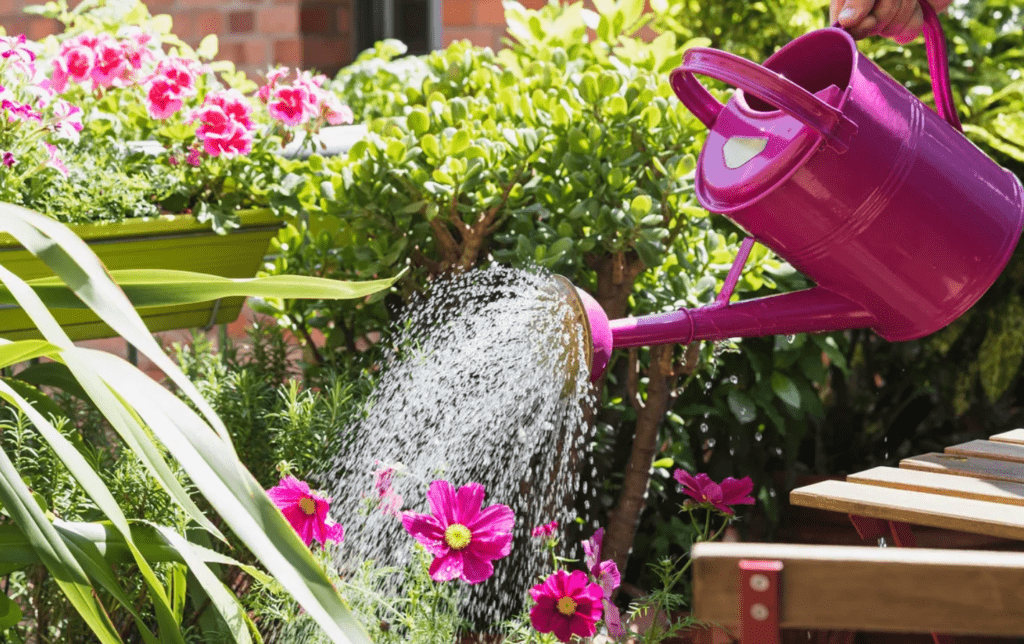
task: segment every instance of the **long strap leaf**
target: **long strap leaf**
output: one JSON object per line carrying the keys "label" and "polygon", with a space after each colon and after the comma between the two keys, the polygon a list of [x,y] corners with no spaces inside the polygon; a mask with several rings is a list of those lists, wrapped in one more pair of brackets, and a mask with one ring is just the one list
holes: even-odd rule
{"label": "long strap leaf", "polygon": [[[110,277],[122,290],[134,307],[163,306],[204,302],[229,297],[253,297],[291,299],[327,299],[334,300],[362,298],[390,287],[397,278],[359,282],[351,282],[297,275],[281,275],[253,278],[229,278],[185,271],[157,269],[125,269],[110,271]],[[57,278],[47,277],[27,281],[49,308],[84,309],[90,307]],[[0,289],[0,304],[14,303],[13,295]]]}
{"label": "long strap leaf", "polygon": [[368,642],[367,637],[361,626],[348,610],[325,574],[297,534],[252,475],[230,454],[216,448],[220,440],[205,427],[200,417],[182,401],[134,367],[113,355],[91,349],[75,348],[64,353],[81,353],[114,391],[133,407],[161,442],[168,448],[217,512],[278,581],[307,611],[335,642]]}
{"label": "long strap leaf", "polygon": [[86,574],[31,494],[4,450],[0,447],[0,502],[21,529],[37,554],[67,598],[102,644],[122,643],[122,641],[105,610],[92,593],[91,585]]}

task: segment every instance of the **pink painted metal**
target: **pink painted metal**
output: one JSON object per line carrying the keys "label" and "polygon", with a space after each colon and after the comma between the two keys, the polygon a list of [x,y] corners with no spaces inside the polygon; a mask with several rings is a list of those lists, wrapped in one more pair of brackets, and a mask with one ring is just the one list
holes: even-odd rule
{"label": "pink painted metal", "polygon": [[[768,246],[817,284],[808,290],[728,303],[751,242],[745,242],[720,296],[708,307],[611,321],[595,310],[590,324],[595,333],[612,339],[610,348],[869,327],[889,341],[914,340],[946,326],[975,303],[999,275],[1016,246],[1024,223],[1024,192],[1018,179],[984,154],[961,133],[949,86],[944,37],[937,17],[926,0],[919,0],[925,15],[925,37],[938,115],[858,51],[851,35],[835,27],[814,31],[792,41],[760,65],[728,53],[706,48],[690,48],[670,79],[678,98],[710,129],[696,168],[695,189],[699,201],[711,212],[725,214],[757,241]],[[724,106],[695,79],[695,73],[719,79],[739,88]]]}
{"label": "pink painted metal", "polygon": [[740,644],[780,644],[780,606],[782,562],[777,560],[741,560],[738,565],[740,572],[739,580],[740,586]]}

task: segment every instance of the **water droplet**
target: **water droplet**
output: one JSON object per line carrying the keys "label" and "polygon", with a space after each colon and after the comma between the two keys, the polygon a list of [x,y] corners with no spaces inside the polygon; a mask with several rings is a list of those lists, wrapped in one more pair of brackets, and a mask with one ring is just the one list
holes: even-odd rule
{"label": "water droplet", "polygon": [[700,425],[700,429],[702,433],[706,433],[709,431],[709,427],[707,423],[703,423]]}
{"label": "water droplet", "polygon": [[712,387],[713,386],[711,382],[709,381],[705,383],[705,387],[704,387],[706,391],[709,391]]}
{"label": "water droplet", "polygon": [[791,344],[795,342],[796,336],[793,334],[789,334],[791,335],[787,335],[787,342]]}
{"label": "water droplet", "polygon": [[763,433],[759,432],[754,435],[755,441],[759,442],[763,440]]}
{"label": "water droplet", "polygon": [[714,448],[716,444],[716,439],[714,438],[709,438],[706,440],[706,444],[707,448]]}
{"label": "water droplet", "polygon": [[773,488],[769,488],[769,496],[773,498],[777,497],[777,493],[775,489]]}
{"label": "water droplet", "polygon": [[878,547],[884,548],[887,547],[887,542],[885,538],[886,537],[879,537],[878,540]]}
{"label": "water droplet", "polygon": [[733,384],[737,384],[738,382],[738,377],[734,375],[729,377],[729,382]]}
{"label": "water droplet", "polygon": [[730,448],[729,450],[729,454],[732,456],[734,456],[736,452],[737,451],[733,448]]}

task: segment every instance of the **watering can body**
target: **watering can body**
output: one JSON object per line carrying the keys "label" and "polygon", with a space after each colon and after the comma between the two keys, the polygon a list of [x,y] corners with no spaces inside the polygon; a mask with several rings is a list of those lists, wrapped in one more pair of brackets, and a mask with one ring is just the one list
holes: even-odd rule
{"label": "watering can body", "polygon": [[[926,15],[925,32],[938,115],[858,51],[853,38],[839,28],[820,29],[792,41],[760,65],[724,52],[702,48],[689,49],[670,79],[677,96],[710,130],[696,166],[695,192],[707,210],[725,215],[749,234],[716,302],[706,307],[636,318],[607,321],[599,307],[584,297],[595,347],[592,375],[600,375],[611,348],[870,327],[890,342],[918,338],[944,327],[975,303],[999,275],[1016,247],[1024,221],[1024,191],[1015,175],[999,166],[962,135],[949,88],[944,41],[938,20],[927,1],[920,0]],[[728,302],[754,240],[765,244],[817,284],[807,290],[732,303]],[[718,78],[738,88],[726,105],[720,103],[696,80],[695,73]]]}

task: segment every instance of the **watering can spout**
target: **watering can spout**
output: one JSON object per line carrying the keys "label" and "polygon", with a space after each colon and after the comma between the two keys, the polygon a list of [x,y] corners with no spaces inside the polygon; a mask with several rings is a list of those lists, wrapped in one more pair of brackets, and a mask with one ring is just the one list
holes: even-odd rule
{"label": "watering can spout", "polygon": [[574,309],[580,312],[579,320],[584,323],[587,342],[592,351],[588,356],[591,380],[596,381],[606,369],[613,349],[664,344],[686,344],[703,340],[713,341],[737,337],[748,337],[831,331],[869,327],[875,322],[873,316],[859,305],[839,295],[820,287],[732,303],[717,302],[704,307],[651,315],[610,320],[599,304],[586,292],[574,287],[571,292]]}

